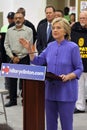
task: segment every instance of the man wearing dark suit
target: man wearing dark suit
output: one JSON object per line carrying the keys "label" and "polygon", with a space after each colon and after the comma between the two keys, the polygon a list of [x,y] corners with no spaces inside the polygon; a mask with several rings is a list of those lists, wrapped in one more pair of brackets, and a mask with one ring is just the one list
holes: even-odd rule
{"label": "man wearing dark suit", "polygon": [[52,21],[55,17],[55,10],[53,6],[48,6],[45,8],[45,12],[47,21],[43,22],[45,23],[40,24],[38,28],[37,29],[37,40],[36,45],[39,55],[41,53],[44,48],[46,48],[48,43],[55,40],[54,39],[52,36],[52,31],[51,31],[48,39],[47,40],[47,35],[48,27],[51,23]]}

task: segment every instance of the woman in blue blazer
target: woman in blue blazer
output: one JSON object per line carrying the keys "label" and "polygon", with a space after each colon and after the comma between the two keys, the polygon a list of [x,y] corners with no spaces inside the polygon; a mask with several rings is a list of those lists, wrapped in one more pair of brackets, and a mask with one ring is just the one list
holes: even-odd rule
{"label": "woman in blue blazer", "polygon": [[38,56],[36,56],[31,52],[33,52],[31,46],[28,41],[27,41],[24,39],[20,39],[20,43],[28,50],[31,61],[33,64],[40,65],[46,64],[47,66],[47,72],[51,72],[55,74],[60,76],[62,80],[55,80],[57,79],[51,80],[46,80],[45,83],[45,98],[46,116],[47,130],[58,130],[58,117],[60,117],[61,126],[62,130],[73,130],[73,116],[75,105],[78,95],[78,80],[83,70],[82,60],[81,59],[79,49],[76,43],[72,42],[69,40],[70,32],[70,26],[68,22],[63,18],[57,18],[53,20],[52,25],[52,34],[55,39],[56,40],[48,44],[47,48]]}

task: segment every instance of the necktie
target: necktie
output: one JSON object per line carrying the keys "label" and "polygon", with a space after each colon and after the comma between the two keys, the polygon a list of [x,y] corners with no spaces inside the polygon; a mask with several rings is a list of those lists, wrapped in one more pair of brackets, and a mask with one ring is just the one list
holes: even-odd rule
{"label": "necktie", "polygon": [[51,24],[49,24],[47,32],[47,42],[48,40],[50,35],[51,29]]}

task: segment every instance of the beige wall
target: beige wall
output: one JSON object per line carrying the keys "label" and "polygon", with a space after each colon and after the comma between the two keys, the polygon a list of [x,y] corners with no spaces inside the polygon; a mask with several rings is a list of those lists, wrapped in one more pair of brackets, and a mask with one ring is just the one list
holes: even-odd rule
{"label": "beige wall", "polygon": [[65,5],[65,4],[64,0],[47,0],[47,5],[52,5],[56,8],[54,9],[59,9],[63,10],[63,9]]}
{"label": "beige wall", "polygon": [[0,30],[3,25],[3,12],[0,12]]}
{"label": "beige wall", "polygon": [[47,5],[52,5],[56,8],[54,9],[59,9],[63,10],[65,6],[69,6],[67,5],[74,6],[75,4],[75,0],[47,0]]}

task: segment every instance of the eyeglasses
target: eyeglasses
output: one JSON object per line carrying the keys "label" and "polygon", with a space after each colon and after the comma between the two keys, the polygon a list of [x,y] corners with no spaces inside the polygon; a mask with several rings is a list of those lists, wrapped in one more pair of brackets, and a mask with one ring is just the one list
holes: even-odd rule
{"label": "eyeglasses", "polygon": [[87,18],[83,17],[78,18],[81,20],[86,20]]}

